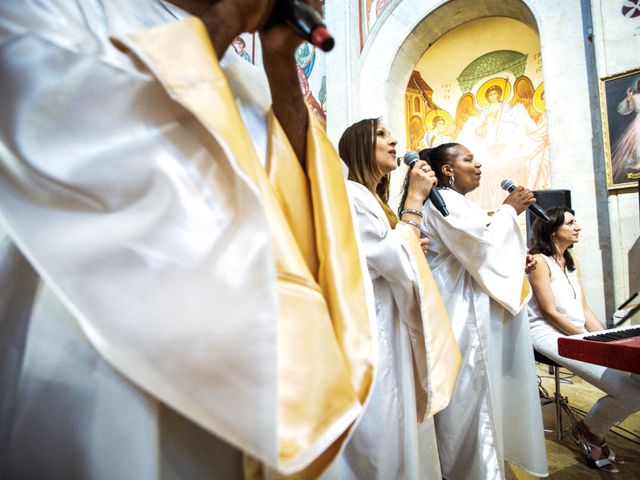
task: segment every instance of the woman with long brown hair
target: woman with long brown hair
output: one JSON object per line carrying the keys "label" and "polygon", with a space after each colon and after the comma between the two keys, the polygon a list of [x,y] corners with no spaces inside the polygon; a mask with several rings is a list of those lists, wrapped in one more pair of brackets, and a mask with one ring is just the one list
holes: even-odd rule
{"label": "woman with long brown hair", "polygon": [[339,153],[348,168],[347,190],[354,209],[363,252],[372,282],[375,299],[376,325],[378,344],[372,391],[360,422],[356,427],[341,456],[324,478],[329,479],[407,479],[440,478],[440,474],[433,422],[430,417],[448,403],[459,364],[459,353],[438,293],[418,242],[423,204],[435,182],[435,176],[426,162],[418,161],[411,170],[405,207],[398,218],[387,204],[389,192],[389,175],[397,166],[396,140],[378,119],[365,119],[347,128],[339,141]]}
{"label": "woman with long brown hair", "polygon": [[529,303],[529,319],[534,347],[543,354],[603,391],[607,394],[597,401],[579,425],[588,466],[610,472],[618,472],[615,464],[618,460],[605,442],[605,437],[611,427],[640,409],[640,376],[609,368],[561,357],[558,353],[558,338],[565,335],[572,335],[603,330],[602,326],[586,302],[578,263],[571,254],[570,249],[578,241],[581,229],[576,220],[574,211],[566,207],[555,207],[545,210],[550,220],[547,224],[537,220],[532,224],[531,246],[529,250],[538,261],[538,268],[528,275],[534,294]]}

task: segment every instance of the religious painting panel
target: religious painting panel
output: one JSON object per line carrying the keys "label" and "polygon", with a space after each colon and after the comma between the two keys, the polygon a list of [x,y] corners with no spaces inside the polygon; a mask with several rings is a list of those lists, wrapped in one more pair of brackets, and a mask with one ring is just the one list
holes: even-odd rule
{"label": "religious painting panel", "polygon": [[635,186],[640,178],[640,69],[631,71],[600,79],[600,95],[602,106],[604,145],[605,143],[605,160],[608,189],[614,189]]}

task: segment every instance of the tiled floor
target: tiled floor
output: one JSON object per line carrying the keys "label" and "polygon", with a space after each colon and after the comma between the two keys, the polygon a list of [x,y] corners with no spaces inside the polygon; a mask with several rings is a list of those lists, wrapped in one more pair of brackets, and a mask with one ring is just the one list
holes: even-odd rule
{"label": "tiled floor", "polygon": [[[625,463],[617,466],[621,473],[613,474],[591,469],[586,466],[583,454],[571,437],[569,433],[560,441],[556,440],[554,433],[545,433],[550,478],[556,480],[584,480],[593,479],[640,480],[640,413],[636,413],[623,422],[619,428],[615,427],[606,439],[608,443],[618,456],[624,458]],[[588,411],[592,404],[604,393],[577,377],[571,376],[570,372],[561,369],[561,378],[565,378],[568,383],[563,382],[561,386],[561,393],[567,397],[571,406],[584,412]],[[554,391],[554,385],[553,376],[548,373],[546,366],[538,366],[538,374],[542,377],[543,385],[551,395]],[[507,465],[507,480],[514,480],[531,479],[535,478],[515,466]],[[552,429],[555,424],[555,410],[552,404],[543,407],[543,412],[545,428]],[[568,419],[563,419],[564,424],[569,425]],[[622,434],[617,436],[615,432]],[[621,430],[626,429],[629,433]]]}

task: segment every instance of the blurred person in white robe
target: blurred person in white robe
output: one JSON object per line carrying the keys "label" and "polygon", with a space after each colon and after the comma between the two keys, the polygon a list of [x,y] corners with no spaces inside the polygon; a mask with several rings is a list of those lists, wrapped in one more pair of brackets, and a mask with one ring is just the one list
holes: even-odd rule
{"label": "blurred person in white robe", "polygon": [[339,152],[348,169],[347,189],[356,214],[362,247],[373,284],[375,296],[378,336],[378,351],[373,390],[362,417],[347,443],[344,451],[322,480],[367,480],[440,478],[440,473],[432,415],[447,406],[459,364],[459,353],[438,292],[424,257],[427,242],[419,240],[421,207],[435,182],[435,176],[425,161],[418,161],[411,171],[406,209],[397,217],[387,204],[389,174],[398,167],[396,146],[397,142],[383,123],[376,119],[365,119],[354,124],[345,130],[339,142]]}
{"label": "blurred person in white robe", "polygon": [[[3,80],[0,132],[0,279],[0,478],[156,480],[160,479],[241,478],[264,469],[316,477],[332,460],[367,399],[373,370],[371,320],[355,232],[339,159],[321,127],[310,117],[298,86],[294,51],[301,41],[283,26],[262,30],[275,2],[248,0],[192,1],[130,0],[32,0],[0,3],[0,76]],[[260,31],[266,75],[234,54],[230,42],[242,32]],[[308,2],[319,11],[320,1]]]}
{"label": "blurred person in white robe", "polygon": [[480,185],[481,165],[467,148],[457,143],[448,143],[420,153],[422,158],[430,163],[438,178],[439,190],[450,213],[446,218],[428,201],[425,206],[422,226],[429,240],[427,259],[441,293],[462,354],[462,364],[450,405],[436,416],[435,423],[443,478],[450,480],[505,479],[505,460],[518,465],[534,475],[547,476],[547,470],[541,413],[531,341],[524,307],[531,290],[525,276],[526,248],[516,217],[536,200],[530,191],[518,186],[491,217],[465,196]]}

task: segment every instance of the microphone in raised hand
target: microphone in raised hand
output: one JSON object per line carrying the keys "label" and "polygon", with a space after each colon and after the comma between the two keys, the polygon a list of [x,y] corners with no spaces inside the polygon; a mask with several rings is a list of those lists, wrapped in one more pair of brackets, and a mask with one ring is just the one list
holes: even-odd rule
{"label": "microphone in raised hand", "polygon": [[[449,215],[449,212],[443,199],[439,191],[434,186],[431,190],[428,197],[436,209],[445,217]],[[420,159],[418,153],[411,151],[407,151],[404,156],[404,162],[409,168],[413,168],[414,164]]]}
{"label": "microphone in raised hand", "polygon": [[[534,203],[528,207],[528,210],[537,217],[544,221],[546,223],[550,221],[550,220],[546,213],[542,207],[536,203]],[[510,193],[514,191],[517,188],[513,181],[509,179],[504,179],[501,183],[501,188],[506,191]]]}
{"label": "microphone in raised hand", "polygon": [[320,14],[309,5],[300,0],[277,0],[272,14],[266,25],[267,28],[280,23],[284,23],[294,30],[297,35],[306,41],[326,52],[332,50],[335,44],[334,39],[328,31]]}

